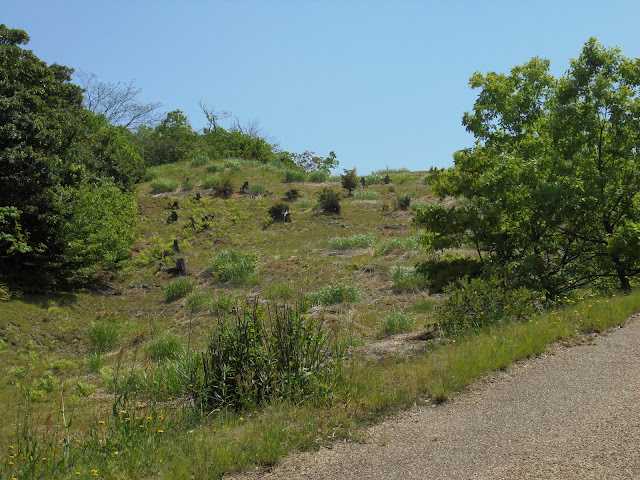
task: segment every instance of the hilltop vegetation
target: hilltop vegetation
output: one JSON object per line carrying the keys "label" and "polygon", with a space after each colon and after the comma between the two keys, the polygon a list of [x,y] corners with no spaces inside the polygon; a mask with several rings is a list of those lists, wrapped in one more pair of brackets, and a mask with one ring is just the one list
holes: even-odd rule
{"label": "hilltop vegetation", "polygon": [[112,478],[184,477],[213,478],[253,463],[270,464],[291,450],[313,448],[333,437],[359,438],[361,427],[382,414],[426,397],[437,403],[493,369],[544,350],[549,343],[618,324],[639,307],[638,294],[615,298],[614,288],[628,293],[640,268],[637,152],[639,64],[590,40],[566,76],[556,79],[548,75],[548,63],[535,59],[507,74],[475,74],[470,83],[482,93],[463,123],[480,141],[474,148],[457,152],[455,167],[442,171],[384,170],[360,177],[355,167],[337,176],[338,156],[286,152],[259,136],[252,126],[220,126],[227,114],[201,104],[209,126],[197,133],[181,110],[172,111],[156,124],[138,124],[134,130],[109,123],[107,114],[71,81],[71,69],[45,64],[23,47],[29,36],[1,25],[0,63],[9,76],[1,85],[0,140],[0,353],[4,380],[0,394],[8,419],[0,429],[8,450],[0,471],[1,478],[67,478],[79,475]]}

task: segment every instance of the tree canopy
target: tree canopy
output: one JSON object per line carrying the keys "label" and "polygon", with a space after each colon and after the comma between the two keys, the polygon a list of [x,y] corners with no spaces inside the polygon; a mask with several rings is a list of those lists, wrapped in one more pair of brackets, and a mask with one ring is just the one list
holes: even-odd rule
{"label": "tree canopy", "polygon": [[413,221],[425,231],[425,242],[432,253],[467,244],[475,249],[485,268],[505,272],[517,283],[554,294],[595,282],[616,282],[621,289],[630,288],[630,279],[640,273],[640,173],[639,169],[640,133],[640,60],[625,58],[618,48],[606,48],[591,37],[563,76],[556,78],[549,73],[550,61],[535,58],[505,74],[491,72],[486,74],[476,73],[470,78],[470,87],[480,90],[472,110],[463,115],[463,124],[477,139],[475,147],[455,152],[453,168],[430,176],[434,191],[441,200],[453,197],[455,201],[442,202],[420,210]]}
{"label": "tree canopy", "polygon": [[[128,255],[128,245],[102,244],[105,232],[111,229],[130,241],[133,227],[129,219],[114,215],[104,217],[92,226],[96,245],[78,226],[76,221],[96,208],[88,198],[118,206],[114,211],[124,211],[136,202],[129,193],[144,171],[143,163],[125,128],[110,126],[103,116],[98,116],[83,108],[82,89],[70,82],[72,70],[60,65],[48,65],[22,46],[30,40],[25,32],[0,25],[0,265],[1,275],[22,275],[26,278],[36,278],[46,287],[72,282],[85,282],[99,267],[112,267]],[[72,254],[86,247],[94,251],[90,256]]]}

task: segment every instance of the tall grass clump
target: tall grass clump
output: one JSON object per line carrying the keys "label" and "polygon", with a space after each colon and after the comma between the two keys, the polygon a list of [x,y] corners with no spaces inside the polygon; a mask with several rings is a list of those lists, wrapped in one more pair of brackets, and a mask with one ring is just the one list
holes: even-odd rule
{"label": "tall grass clump", "polygon": [[118,340],[118,334],[119,328],[116,323],[106,320],[99,320],[90,323],[87,329],[87,333],[94,353],[102,353],[114,348]]}
{"label": "tall grass clump", "polygon": [[189,161],[190,166],[194,168],[200,167],[208,164],[211,160],[206,154],[199,154],[195,156]]}
{"label": "tall grass clump", "polygon": [[147,353],[151,360],[157,361],[176,358],[183,352],[184,348],[179,338],[171,334],[167,334],[162,337],[152,342],[147,349]]}
{"label": "tall grass clump", "polygon": [[391,277],[393,282],[394,288],[397,292],[415,292],[427,286],[428,280],[425,276],[421,274],[412,266],[397,266],[392,268],[391,273]]}
{"label": "tall grass clump", "polygon": [[193,291],[194,286],[192,280],[185,278],[178,278],[171,281],[163,290],[164,295],[167,302],[171,302],[184,297]]}
{"label": "tall grass clump", "polygon": [[286,306],[266,310],[254,302],[237,311],[233,321],[220,321],[212,336],[207,350],[201,354],[202,372],[196,381],[192,390],[196,405],[206,411],[223,408],[241,411],[268,404],[276,399],[294,402],[328,400],[336,394],[341,385],[342,371],[341,366],[342,354],[333,338],[324,332],[322,320],[312,318],[299,309]]}
{"label": "tall grass clump", "polygon": [[358,189],[353,193],[354,198],[358,200],[376,200],[380,198],[381,194],[375,190],[369,189]]}
{"label": "tall grass clump", "polygon": [[161,177],[153,179],[150,184],[152,193],[163,193],[175,191],[178,187],[180,183],[176,180],[173,180]]}
{"label": "tall grass clump", "polygon": [[237,285],[247,284],[256,279],[253,274],[258,262],[258,256],[255,254],[244,253],[236,250],[229,250],[216,253],[209,266],[209,269],[219,282],[228,282]]}
{"label": "tall grass clump", "polygon": [[325,170],[315,170],[309,173],[308,178],[310,182],[315,183],[321,183],[325,182],[329,179],[330,175],[330,173]]}
{"label": "tall grass clump", "polygon": [[306,176],[305,172],[299,170],[289,169],[284,169],[284,182],[288,183],[295,182],[303,182],[306,180]]}
{"label": "tall grass clump", "polygon": [[393,312],[385,317],[380,324],[380,336],[384,337],[401,333],[411,330],[411,329],[415,323],[415,318],[402,312]]}
{"label": "tall grass clump", "polygon": [[347,285],[341,282],[338,282],[327,286],[317,291],[310,294],[310,299],[312,304],[325,306],[342,303],[355,303],[360,299],[361,293],[354,285]]}
{"label": "tall grass clump", "polygon": [[377,255],[386,255],[396,250],[403,251],[420,249],[420,239],[416,236],[412,237],[392,237],[382,241],[377,244],[376,251]]}
{"label": "tall grass clump", "polygon": [[369,234],[358,234],[347,237],[334,237],[329,239],[329,243],[332,248],[339,250],[345,250],[361,248],[367,248],[373,245],[377,239],[375,235]]}

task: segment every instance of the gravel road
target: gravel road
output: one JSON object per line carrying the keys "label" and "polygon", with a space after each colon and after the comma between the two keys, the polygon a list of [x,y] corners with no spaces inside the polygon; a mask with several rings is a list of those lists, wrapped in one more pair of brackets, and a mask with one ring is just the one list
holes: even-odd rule
{"label": "gravel road", "polygon": [[521,362],[474,385],[469,391],[436,408],[426,403],[372,428],[365,443],[336,443],[317,452],[291,455],[270,471],[259,470],[247,472],[232,478],[258,479],[599,479],[640,479],[640,316],[636,315],[626,325],[595,337],[596,341],[569,348],[552,347],[544,356]]}

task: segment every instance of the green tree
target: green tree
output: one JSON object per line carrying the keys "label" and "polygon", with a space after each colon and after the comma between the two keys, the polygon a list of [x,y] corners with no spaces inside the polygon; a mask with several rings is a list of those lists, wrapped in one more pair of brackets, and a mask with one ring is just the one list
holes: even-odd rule
{"label": "green tree", "polygon": [[[83,239],[74,237],[72,232],[84,235],[79,229],[61,233],[79,212],[74,212],[73,192],[80,192],[89,185],[110,181],[120,186],[109,189],[113,202],[126,195],[140,173],[140,161],[128,139],[120,130],[107,124],[103,117],[96,116],[82,107],[82,89],[70,82],[72,69],[58,65],[48,66],[30,51],[21,47],[30,40],[26,32],[0,25],[0,210],[0,276],[20,277],[31,283],[39,282],[48,287],[78,279],[71,268],[61,268],[68,263],[70,245]],[[113,253],[107,243],[93,258],[96,264],[107,265],[102,261]],[[96,223],[93,228],[112,228],[118,233],[119,222]],[[103,235],[103,231],[94,230],[95,235]],[[131,237],[123,230],[123,239]]]}
{"label": "green tree", "polygon": [[640,147],[640,61],[625,58],[617,48],[605,48],[592,38],[586,42],[580,56],[572,61],[566,74],[559,78],[549,75],[549,61],[536,58],[511,70],[510,74],[473,74],[470,86],[480,90],[472,111],[464,114],[463,124],[478,140],[473,148],[455,152],[455,167],[429,177],[439,198],[456,197],[457,205],[449,207],[442,204],[429,206],[416,213],[414,222],[425,229],[425,241],[430,250],[436,251],[466,244],[475,247],[485,267],[508,272],[517,283],[554,294],[597,281],[616,280],[620,288],[628,290],[630,278],[640,273],[640,172],[638,162]]}
{"label": "green tree", "polygon": [[345,169],[343,175],[341,175],[341,183],[342,187],[348,190],[348,195],[351,196],[353,190],[357,188],[359,181],[359,177],[358,179],[356,167],[355,167],[351,169]]}

